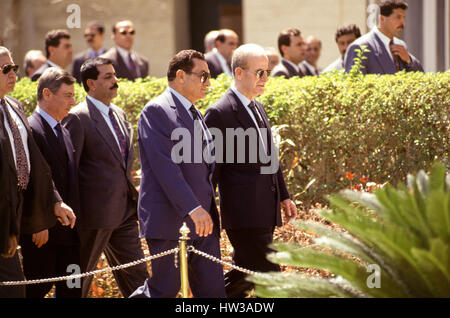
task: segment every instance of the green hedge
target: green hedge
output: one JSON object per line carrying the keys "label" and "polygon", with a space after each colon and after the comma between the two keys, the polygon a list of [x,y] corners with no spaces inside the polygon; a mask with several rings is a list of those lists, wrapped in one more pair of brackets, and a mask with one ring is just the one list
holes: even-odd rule
{"label": "green hedge", "polygon": [[[355,174],[357,178],[364,176],[370,181],[381,183],[390,182],[394,184],[403,180],[408,173],[414,173],[421,169],[429,170],[434,161],[440,160],[449,167],[450,137],[450,71],[444,73],[399,73],[395,75],[365,75],[357,74],[347,75],[339,72],[313,77],[285,79],[272,77],[267,84],[265,94],[258,99],[266,106],[272,125],[278,129],[282,138],[281,157],[289,189],[296,199],[307,204],[323,200],[323,195],[350,186],[345,176],[348,171]],[[120,80],[118,95],[113,102],[124,109],[135,128],[142,108],[149,100],[158,95],[167,87],[167,79],[147,78],[134,83]],[[203,111],[224,94],[233,82],[229,76],[222,75],[216,80],[211,80],[212,84],[205,99],[196,104]],[[36,84],[24,79],[18,83],[12,96],[22,101],[29,114],[36,105]],[[81,101],[85,96],[83,89],[76,85],[76,100]],[[307,184],[312,185],[306,190]]]}

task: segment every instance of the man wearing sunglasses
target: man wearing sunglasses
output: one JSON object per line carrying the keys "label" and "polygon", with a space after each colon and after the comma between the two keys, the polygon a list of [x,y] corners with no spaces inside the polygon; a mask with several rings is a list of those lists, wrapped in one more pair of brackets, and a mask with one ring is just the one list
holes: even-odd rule
{"label": "man wearing sunglasses", "polygon": [[[193,104],[197,101],[205,98],[210,76],[208,66],[202,53],[192,50],[184,50],[175,55],[170,62],[167,74],[169,85],[166,91],[146,105],[141,114],[138,125],[140,155],[142,166],[142,178],[139,197],[139,215],[141,235],[146,238],[152,255],[177,247],[180,228],[185,221],[190,230],[190,245],[220,259],[219,232],[219,220],[211,179],[214,168],[214,160],[207,160],[202,155],[199,162],[194,156],[196,145],[200,146],[203,153],[208,152],[212,143],[212,138],[200,113]],[[194,297],[211,298],[225,297],[223,270],[221,265],[192,253],[188,259],[189,275],[189,283]],[[152,260],[152,276],[131,297],[175,298],[180,288],[180,280],[179,269],[174,267],[174,255]],[[176,137],[176,131],[183,131],[190,141],[183,153],[188,153],[186,160],[179,160],[173,152],[179,143],[184,144],[185,140]]]}
{"label": "man wearing sunglasses", "polygon": [[[63,203],[60,196],[53,183],[50,169],[39,149],[33,136],[22,106],[19,101],[6,95],[14,90],[18,66],[13,63],[9,49],[0,46],[0,187],[2,195],[0,202],[0,281],[20,280],[24,279],[17,250],[19,234],[28,234],[36,237],[38,233],[52,227],[56,224],[56,218],[64,225],[73,228],[75,224],[76,218],[71,208]],[[11,297],[25,297],[25,286],[0,286],[0,298]]]}
{"label": "man wearing sunglasses", "polygon": [[81,66],[86,60],[95,58],[107,51],[103,46],[104,42],[105,32],[104,26],[99,22],[95,21],[87,24],[84,32],[84,36],[87,44],[89,48],[75,56],[73,63],[72,75],[75,77],[77,82],[81,84],[81,77],[80,70]]}
{"label": "man wearing sunglasses", "polygon": [[37,81],[46,69],[50,67],[58,67],[64,69],[72,63],[72,59],[73,51],[71,41],[71,36],[67,30],[60,29],[58,30],[52,30],[47,33],[45,39],[45,46],[46,52],[47,62],[40,67],[31,77],[31,81]]}
{"label": "man wearing sunglasses", "polygon": [[[205,122],[210,129],[215,128],[220,130],[224,137],[223,158],[227,158],[225,162],[217,162],[213,177],[213,185],[218,184],[220,197],[220,208],[222,224],[234,249],[233,262],[237,265],[255,271],[280,271],[280,267],[268,261],[265,256],[272,250],[267,246],[273,242],[274,227],[282,225],[281,209],[283,210],[287,221],[296,216],[297,212],[294,204],[290,199],[278,161],[267,115],[262,104],[256,101],[255,97],[262,95],[269,75],[267,54],[262,47],[252,44],[247,44],[238,48],[233,54],[232,63],[234,83],[231,89],[218,101],[206,111]],[[253,285],[245,280],[245,275],[235,270],[232,270],[225,275],[225,285],[228,298],[245,297]],[[230,134],[236,136],[239,129],[249,136],[254,135],[257,140],[244,136],[244,147],[239,146],[239,141],[230,143]],[[264,169],[266,164],[261,153],[271,157],[270,165],[275,168],[268,172]],[[231,163],[229,158],[235,158]]]}
{"label": "man wearing sunglasses", "polygon": [[135,30],[133,23],[128,20],[116,22],[113,26],[112,31],[113,33],[111,37],[116,45],[101,56],[112,61],[116,74],[117,78],[125,78],[133,81],[137,78],[146,78],[149,74],[149,64],[147,59],[132,49],[134,44]]}

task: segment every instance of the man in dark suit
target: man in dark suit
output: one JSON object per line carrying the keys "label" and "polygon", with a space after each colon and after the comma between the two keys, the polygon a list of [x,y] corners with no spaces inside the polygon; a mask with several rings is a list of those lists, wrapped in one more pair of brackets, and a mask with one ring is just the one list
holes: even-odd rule
{"label": "man in dark suit", "polygon": [[64,69],[72,63],[72,59],[73,51],[71,41],[71,37],[68,31],[61,29],[56,30],[52,30],[47,33],[45,39],[45,48],[46,52],[47,62],[40,67],[35,73],[31,75],[31,81],[37,81],[42,74],[47,68],[52,67],[58,67]]}
{"label": "man in dark suit", "polygon": [[319,75],[321,71],[318,66],[318,61],[320,57],[321,53],[322,45],[321,41],[317,38],[313,36],[308,36],[305,41],[306,47],[305,56],[305,60],[301,63],[300,67],[305,75],[306,76],[315,76]]}
{"label": "man in dark suit", "polygon": [[[37,91],[38,105],[32,115],[28,118],[34,139],[51,169],[55,186],[63,200],[77,213],[78,201],[78,186],[74,156],[74,152],[69,133],[66,128],[61,126],[61,120],[67,116],[70,109],[75,103],[74,98],[74,85],[75,79],[67,72],[58,68],[52,67],[45,70],[39,80]],[[44,240],[33,239],[32,235],[22,234],[20,242],[22,248],[24,273],[27,279],[64,276],[72,273],[68,266],[72,264],[79,266],[80,262],[79,249],[79,241],[76,229],[69,229],[58,224],[43,233]],[[73,288],[65,281],[55,283],[55,298],[81,297],[81,286]],[[53,288],[53,283],[26,285],[26,298],[42,298]]]}
{"label": "man in dark suit", "polygon": [[331,72],[336,70],[340,70],[344,68],[344,59],[348,46],[361,36],[360,30],[358,26],[354,24],[350,24],[348,25],[342,26],[337,29],[335,36],[335,40],[339,50],[340,54],[339,58],[322,71],[324,73]]}
{"label": "man in dark suit", "polygon": [[374,27],[371,31],[352,43],[348,48],[345,56],[344,63],[346,72],[350,71],[354,63],[354,59],[357,55],[356,49],[360,49],[364,44],[370,52],[364,53],[366,59],[362,60],[362,67],[361,71],[365,74],[394,74],[399,71],[403,70],[408,71],[423,71],[422,65],[413,55],[409,53],[405,42],[397,38],[402,33],[405,26],[405,12],[408,7],[407,3],[403,1],[388,0],[381,3],[380,8],[379,25]]}
{"label": "man in dark suit", "polygon": [[[76,219],[71,208],[64,204],[52,181],[51,172],[34,139],[21,104],[16,100],[6,95],[14,90],[18,66],[13,63],[9,50],[0,46],[0,187],[2,191],[2,199],[0,205],[0,281],[23,280],[24,278],[17,249],[20,233],[33,235],[35,240],[41,241],[43,231],[55,225],[56,221],[55,215],[63,225],[74,227]],[[0,298],[9,297],[25,297],[25,286],[0,286]]]}
{"label": "man in dark suit", "polygon": [[[296,216],[296,208],[289,196],[281,171],[267,116],[262,105],[253,98],[263,94],[268,72],[268,59],[263,48],[253,44],[248,44],[240,47],[234,52],[232,64],[234,75],[234,86],[218,101],[206,111],[205,120],[210,129],[219,129],[227,142],[222,156],[227,160],[221,164],[218,157],[212,181],[219,186],[220,206],[223,227],[234,249],[233,262],[237,265],[251,270],[264,272],[281,270],[279,266],[268,261],[265,256],[272,250],[267,246],[272,243],[275,226],[282,226],[280,203],[287,220]],[[245,275],[235,270],[232,270],[225,275],[225,284],[228,297],[244,297],[253,285],[245,280]],[[230,142],[235,136],[230,135],[244,129],[244,146],[240,147],[240,141]],[[270,161],[266,160],[266,156],[270,156]],[[255,138],[247,138],[247,134]]]}
{"label": "man in dark suit", "polygon": [[88,49],[76,55],[73,61],[72,75],[73,75],[78,83],[81,83],[81,79],[80,70],[81,66],[86,60],[95,58],[101,55],[107,50],[103,47],[105,32],[104,26],[100,23],[95,21],[88,23],[84,32],[84,36],[89,47]]}
{"label": "man in dark suit", "polygon": [[[82,83],[88,95],[86,100],[72,109],[67,119],[66,127],[70,132],[75,152],[75,161],[78,168],[80,204],[78,225],[81,247],[81,268],[82,272],[94,270],[103,251],[109,264],[113,266],[130,262],[143,258],[137,223],[137,204],[138,194],[132,182],[131,173],[134,150],[132,139],[133,130],[130,123],[126,120],[124,111],[110,102],[116,96],[118,87],[114,69],[109,60],[100,57],[85,62],[81,68]],[[127,297],[137,288],[143,284],[148,275],[145,263],[123,270],[115,271],[114,275],[123,296]],[[92,279],[92,275],[83,281],[83,297],[87,297]]]}
{"label": "man in dark suit", "polygon": [[290,28],[283,31],[279,34],[278,41],[278,48],[282,58],[280,63],[272,70],[272,77],[283,76],[288,79],[295,76],[301,77],[305,76],[298,66],[305,58],[305,44],[302,37],[300,30],[296,28]]}
{"label": "man in dark suit", "polygon": [[112,31],[112,38],[116,45],[101,56],[112,61],[116,74],[117,78],[126,78],[133,81],[137,78],[146,78],[149,74],[149,64],[147,59],[132,49],[134,43],[135,29],[132,22],[128,20],[120,21],[114,24]]}
{"label": "man in dark suit", "polygon": [[232,30],[226,29],[221,29],[218,34],[215,41],[215,48],[210,52],[205,55],[209,70],[210,70],[212,78],[217,78],[218,75],[225,73],[231,76],[231,59],[234,51],[237,47],[239,43],[239,38],[237,34]]}
{"label": "man in dark suit", "polygon": [[[142,176],[139,199],[139,216],[141,233],[147,240],[151,256],[178,246],[179,230],[184,221],[191,230],[189,244],[200,250],[216,257],[220,258],[219,233],[219,221],[211,179],[215,161],[211,155],[212,147],[212,138],[199,112],[193,104],[206,96],[210,76],[207,64],[202,53],[192,50],[184,50],[175,55],[170,62],[168,73],[169,88],[161,95],[147,104],[140,117],[138,129],[142,170]],[[189,273],[189,283],[194,297],[226,297],[222,266],[196,254],[190,254],[188,259]],[[180,287],[180,279],[179,270],[173,266],[174,255],[152,260],[152,276],[131,297],[176,297]],[[190,141],[182,152],[189,155],[180,159],[174,153],[175,148],[187,140],[172,139],[177,132],[182,131]],[[196,160],[195,150],[200,150],[200,160]]]}

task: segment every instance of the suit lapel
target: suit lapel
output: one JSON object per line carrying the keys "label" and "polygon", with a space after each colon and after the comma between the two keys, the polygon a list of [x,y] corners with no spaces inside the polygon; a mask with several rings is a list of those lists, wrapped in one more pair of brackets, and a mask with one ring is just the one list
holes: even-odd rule
{"label": "suit lapel", "polygon": [[299,74],[294,68],[294,67],[284,60],[282,60],[283,65],[284,65],[287,70],[289,74],[289,77],[298,76],[299,76]]}
{"label": "suit lapel", "polygon": [[383,70],[385,74],[392,74],[396,73],[396,69],[395,65],[393,61],[390,57],[389,52],[387,52],[386,48],[383,42],[376,33],[373,33],[374,37],[373,38],[373,46],[377,49],[374,53],[377,57],[379,64]]}
{"label": "suit lapel", "polygon": [[113,107],[119,121],[119,126],[120,124],[122,128],[126,139],[128,152],[127,165],[127,167],[130,167],[132,163],[133,158],[132,154],[133,148],[132,139],[133,141],[133,131],[131,126],[125,119],[122,115],[121,112],[117,111],[116,106],[112,105],[110,106]]}
{"label": "suit lapel", "polygon": [[167,93],[169,94],[168,98],[169,104],[175,111],[177,115],[177,117],[181,120],[185,127],[187,127],[191,134],[191,136],[194,136],[194,123],[192,119],[183,105],[174,94],[172,94],[168,89]]}
{"label": "suit lapel", "polygon": [[59,144],[59,142],[53,130],[50,126],[40,114],[35,111],[32,115],[37,121],[41,127],[41,129],[45,136],[49,136],[45,139],[51,149],[55,149],[55,152],[58,157],[60,161],[65,161],[63,150]]}
{"label": "suit lapel", "polygon": [[116,56],[116,60],[118,65],[119,70],[116,70],[116,73],[120,73],[127,74],[123,77],[129,78],[133,78],[126,64],[123,60],[121,55],[119,53],[116,48],[114,48],[114,52]]}
{"label": "suit lapel", "polygon": [[7,157],[8,166],[14,174],[15,176],[17,173],[12,150],[12,146],[6,129],[2,121],[1,125],[5,128],[1,130],[3,131],[0,131],[0,137],[5,140],[4,141],[4,146]]}
{"label": "suit lapel", "polygon": [[102,137],[105,141],[116,158],[116,159],[120,161],[123,167],[125,168],[123,158],[118,145],[107,123],[100,112],[90,100],[86,98],[87,105],[90,115],[92,119],[96,124],[96,128],[98,132]]}
{"label": "suit lapel", "polygon": [[227,94],[232,108],[236,115],[238,120],[241,124],[242,128],[245,130],[251,127],[256,128],[257,128],[254,123],[244,106],[240,100],[231,89]]}

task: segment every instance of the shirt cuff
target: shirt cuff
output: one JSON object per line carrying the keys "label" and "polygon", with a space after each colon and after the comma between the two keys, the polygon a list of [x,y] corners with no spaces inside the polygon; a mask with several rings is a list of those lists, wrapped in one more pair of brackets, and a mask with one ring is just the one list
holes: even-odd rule
{"label": "shirt cuff", "polygon": [[188,214],[189,215],[191,215],[194,211],[200,207],[202,206],[200,205],[190,211]]}

